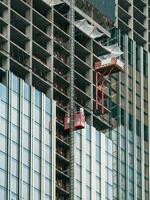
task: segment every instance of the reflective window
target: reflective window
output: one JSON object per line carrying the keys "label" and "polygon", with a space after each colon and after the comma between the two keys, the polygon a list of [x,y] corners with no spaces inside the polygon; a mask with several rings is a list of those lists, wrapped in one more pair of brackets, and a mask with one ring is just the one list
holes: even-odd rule
{"label": "reflective window", "polygon": [[0,134],[0,150],[4,152],[8,151],[7,150],[6,145],[7,147],[7,144],[6,137]]}
{"label": "reflective window", "polygon": [[29,85],[26,83],[24,83],[24,98],[28,100],[30,100],[30,85]]}
{"label": "reflective window", "polygon": [[6,164],[7,161],[6,159],[7,157],[8,156],[4,153],[0,151],[0,168],[4,170],[5,170],[7,166],[7,162]]}
{"label": "reflective window", "polygon": [[40,178],[40,174],[34,171],[34,176],[33,174],[34,178],[34,187],[38,189],[40,189],[40,185],[41,179]]}
{"label": "reflective window", "polygon": [[23,147],[25,147],[26,149],[30,149],[30,135],[28,133],[24,132],[23,133],[23,143],[22,141]]}
{"label": "reflective window", "polygon": [[14,142],[11,143],[12,147],[11,145],[11,151],[12,157],[16,159],[17,160],[18,160],[18,156],[19,152],[18,144]]}
{"label": "reflective window", "polygon": [[5,102],[7,102],[7,89],[5,85],[4,87],[4,85],[0,83],[0,99]]}
{"label": "reflective window", "polygon": [[23,120],[24,120],[23,123],[23,130],[29,133],[30,131],[30,118],[29,118],[24,115]]}
{"label": "reflective window", "polygon": [[24,114],[28,116],[30,116],[30,102],[26,100],[24,100]]}
{"label": "reflective window", "polygon": [[17,178],[19,173],[18,168],[18,161],[12,158],[11,161],[11,171],[12,175],[16,176]]}
{"label": "reflective window", "polygon": [[25,200],[29,200],[29,185],[25,183],[23,183],[23,199]]}
{"label": "reflective window", "polygon": [[15,109],[12,108],[11,113],[11,121],[13,124],[18,126],[19,124],[19,112]]}
{"label": "reflective window", "polygon": [[34,154],[38,155],[39,157],[41,153],[41,142],[38,140],[34,138]]}
{"label": "reflective window", "polygon": [[13,75],[12,78],[12,90],[18,93],[19,93],[19,78],[17,78],[17,77]]}
{"label": "reflective window", "polygon": [[35,104],[37,107],[41,107],[41,93],[37,90],[35,90]]}
{"label": "reflective window", "polygon": [[51,195],[51,181],[49,179],[45,178],[45,193],[49,195]]}
{"label": "reflective window", "polygon": [[30,166],[30,151],[26,150],[28,149],[23,148],[23,163],[28,166]]}
{"label": "reflective window", "polygon": [[49,146],[51,146],[51,137],[52,137],[50,133],[48,132],[50,131],[45,130],[45,144]]}
{"label": "reflective window", "polygon": [[49,162],[51,162],[51,148],[50,148],[45,145],[45,160]]}
{"label": "reflective window", "polygon": [[51,178],[52,174],[51,176],[52,169],[50,163],[49,163],[45,161],[45,177],[46,177],[50,179],[51,179]]}
{"label": "reflective window", "polygon": [[40,173],[40,158],[38,156],[34,155],[34,160],[33,158],[34,166],[34,170]]}
{"label": "reflective window", "polygon": [[41,199],[40,196],[40,191],[36,189],[34,189],[34,199],[32,200],[40,200]]}
{"label": "reflective window", "polygon": [[45,111],[50,114],[51,114],[51,103],[52,103],[50,99],[47,97],[46,96],[45,105]]}
{"label": "reflective window", "polygon": [[4,135],[6,135],[7,131],[7,121],[4,119],[0,117],[0,133]]}
{"label": "reflective window", "polygon": [[6,103],[1,101],[0,102],[0,116],[1,116],[6,119],[7,119],[7,107],[8,107]]}
{"label": "reflective window", "polygon": [[17,194],[18,194],[18,178],[16,178],[16,177],[12,175],[11,178],[11,191]]}
{"label": "reflective window", "polygon": [[19,97],[17,93],[13,92],[12,93],[12,107],[16,108],[14,109],[19,109]]}
{"label": "reflective window", "polygon": [[24,165],[23,166],[23,181],[27,183],[29,183],[30,172],[30,168]]}
{"label": "reflective window", "polygon": [[6,177],[6,172],[0,169],[0,186],[6,187],[6,181],[7,175]]}
{"label": "reflective window", "polygon": [[19,128],[15,125],[11,124],[11,132],[12,140],[17,143],[19,142]]}
{"label": "reflective window", "polygon": [[6,200],[6,189],[5,188],[0,186],[0,196],[1,200]]}

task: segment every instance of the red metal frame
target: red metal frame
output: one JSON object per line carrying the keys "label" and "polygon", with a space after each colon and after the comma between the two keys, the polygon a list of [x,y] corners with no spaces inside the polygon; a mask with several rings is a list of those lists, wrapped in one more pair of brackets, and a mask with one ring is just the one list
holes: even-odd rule
{"label": "red metal frame", "polygon": [[[99,86],[98,82],[101,80],[102,81],[101,94],[101,104],[102,106],[101,111],[103,115],[104,113],[104,91],[106,78],[104,77],[108,76],[108,78],[110,74],[115,73],[120,71],[124,71],[122,70],[117,66],[114,64],[116,64],[115,62],[116,60],[114,59],[113,63],[109,66],[111,66],[109,72],[108,70],[108,66],[107,69],[102,72],[104,73],[100,73],[101,62],[99,61],[94,64],[94,66],[96,74],[96,110],[98,110],[98,96]],[[117,70],[115,68],[116,66]]]}
{"label": "red metal frame", "polygon": [[[76,130],[81,129],[85,127],[85,118],[84,113],[80,112],[76,112],[78,113],[75,113],[74,118],[74,130]],[[70,116],[65,116],[64,119],[64,130],[69,130],[70,128]]]}

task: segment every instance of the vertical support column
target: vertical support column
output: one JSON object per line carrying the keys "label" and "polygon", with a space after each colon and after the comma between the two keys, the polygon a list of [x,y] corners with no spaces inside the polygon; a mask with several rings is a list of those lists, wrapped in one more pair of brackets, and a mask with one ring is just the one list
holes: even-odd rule
{"label": "vertical support column", "polygon": [[91,87],[90,85],[91,89],[90,87],[91,92],[90,90],[91,94],[90,92],[91,99],[90,102],[91,100],[90,105],[91,103],[90,107],[91,111],[90,110],[91,114],[91,118],[90,121],[91,121],[90,125],[93,126],[93,115],[92,117],[93,107],[94,107],[93,104],[93,92],[94,94],[93,87],[93,41],[91,38],[90,43],[90,49],[91,53],[90,58],[90,67],[91,65],[90,74],[90,79]]}
{"label": "vertical support column", "polygon": [[22,144],[23,128],[23,118],[24,108],[23,104],[24,94],[24,85],[22,80],[20,80],[20,89],[19,93],[20,91],[19,100],[19,116],[20,114],[19,124],[21,128],[20,127],[19,133],[20,137],[19,135],[19,141],[20,151],[18,152],[19,154],[19,198],[21,198],[21,200],[22,200],[23,196],[23,186],[22,182],[23,178],[22,179],[23,175],[23,163],[22,159],[23,155],[22,150],[23,149]]}
{"label": "vertical support column", "polygon": [[11,89],[10,91],[11,85],[11,77],[9,72],[7,72],[7,90],[8,94],[7,92],[8,96],[8,113],[7,117],[8,121],[7,128],[7,147],[8,145],[7,154],[7,197],[5,197],[9,200],[10,198],[10,190],[11,184],[10,186],[11,172]]}
{"label": "vertical support column", "polygon": [[136,159],[137,151],[137,144],[136,139],[137,141],[136,132],[136,44],[137,43],[133,42],[133,125],[134,141],[134,199],[137,199],[137,159],[136,161],[137,157]]}
{"label": "vertical support column", "polygon": [[128,119],[129,111],[128,107],[129,109],[128,100],[129,96],[128,91],[128,81],[129,83],[128,78],[128,37],[126,34],[124,38],[125,40],[125,53],[124,51],[125,57],[125,98],[126,96],[125,101],[125,128],[126,144],[126,199],[129,199],[129,183],[128,185],[129,181],[129,141],[128,143],[129,139],[129,130]]}
{"label": "vertical support column", "polygon": [[52,136],[52,200],[55,200],[56,198],[56,102],[52,100],[52,123],[51,121],[52,125],[52,134],[51,132]]}
{"label": "vertical support column", "polygon": [[71,40],[70,43],[71,49],[70,66],[70,200],[74,200],[75,199],[75,195],[74,178],[74,167],[75,169],[74,162],[74,131],[73,127],[74,123],[74,31],[75,33],[74,26],[74,10],[75,2],[76,1],[72,0],[70,2],[70,15],[71,27],[70,36]]}
{"label": "vertical support column", "polygon": [[52,23],[51,22],[51,27],[49,27],[48,31],[48,35],[51,35],[51,39],[50,50],[51,57],[48,62],[49,62],[48,65],[51,69],[51,73],[50,71],[47,76],[48,80],[52,83],[52,86],[48,89],[47,93],[48,97],[52,98],[53,100],[53,89],[54,75],[53,77],[54,71],[54,6],[52,3],[51,10],[49,16],[50,19]]}
{"label": "vertical support column", "polygon": [[140,116],[141,120],[141,170],[142,186],[142,199],[145,199],[145,180],[144,165],[144,84],[143,69],[143,48],[139,49],[142,51],[140,51],[141,57],[141,66],[140,81],[141,85],[140,83],[141,89],[140,87],[141,93],[141,98],[140,96],[141,100],[140,98],[141,102],[141,118]]}
{"label": "vertical support column", "polygon": [[28,33],[27,33],[30,39],[29,43],[30,41],[29,48],[30,58],[29,63],[30,71],[26,76],[25,78],[27,83],[30,83],[28,84],[32,85],[32,69],[33,71],[32,66],[32,44],[33,42],[32,41],[33,37],[32,39],[33,25],[33,13],[32,6],[33,2],[31,0],[30,10],[28,12],[30,13],[28,13],[30,16],[30,25],[26,31],[30,32]]}
{"label": "vertical support column", "polygon": [[82,128],[81,135],[81,145],[82,149],[81,154],[82,163],[81,167],[82,171],[81,170],[82,177],[81,181],[82,180],[81,192],[82,190],[82,198],[80,199],[85,200],[86,200],[86,128],[84,128],[83,130]]}
{"label": "vertical support column", "polygon": [[31,139],[30,137],[31,141],[30,146],[31,146],[30,159],[31,164],[30,167],[30,199],[34,198],[33,197],[33,193],[34,195],[33,190],[33,186],[32,188],[33,184],[33,169],[32,171],[33,167],[33,134],[34,126],[33,128],[34,116],[34,111],[35,113],[34,104],[35,100],[34,95],[35,90],[32,86],[30,92],[31,98],[31,102],[30,106],[31,114],[31,120],[30,124],[31,130],[30,128],[31,132]]}
{"label": "vertical support column", "polygon": [[[118,74],[117,87],[117,92],[118,90],[117,99],[117,115],[118,113],[117,122],[118,126],[117,130],[118,136],[117,140],[119,141],[117,141],[118,145],[118,187],[119,185],[118,192],[118,197],[119,199],[123,198],[121,196],[121,172],[120,174],[121,170],[121,73]],[[118,34],[117,37],[118,43],[120,47],[120,44],[121,32],[119,31],[116,33]]]}
{"label": "vertical support column", "polygon": [[101,141],[101,146],[100,144],[101,148],[101,200],[105,200],[106,196],[105,198],[106,195],[105,194],[105,184],[106,180],[105,171],[106,162],[105,151],[105,136],[104,134],[100,134],[101,138],[100,143]]}
{"label": "vertical support column", "polygon": [[[149,162],[148,160],[149,164],[149,176],[150,174],[150,90],[148,89],[148,146],[149,158]],[[148,66],[148,87],[149,89],[150,83],[150,69]],[[148,65],[149,67],[150,65],[150,53],[148,53]],[[149,179],[149,190],[150,192],[150,177]],[[150,193],[149,192],[149,197],[150,197]]]}
{"label": "vertical support column", "polygon": [[44,148],[45,144],[45,102],[44,104],[45,100],[45,96],[46,95],[42,94],[42,105],[41,109],[42,107],[41,112],[41,181],[40,185],[41,189],[41,200],[43,200],[45,197],[45,186],[44,188],[45,184],[45,174],[44,170],[45,172],[44,168],[45,164],[44,159],[45,161],[45,146]]}
{"label": "vertical support column", "polygon": [[91,126],[91,199],[94,200],[96,199],[96,172],[95,174],[96,170],[96,137],[95,128]]}

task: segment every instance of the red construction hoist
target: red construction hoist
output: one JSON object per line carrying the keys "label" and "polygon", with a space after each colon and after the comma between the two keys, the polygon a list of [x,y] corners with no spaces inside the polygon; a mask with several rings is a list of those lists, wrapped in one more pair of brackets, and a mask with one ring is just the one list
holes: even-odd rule
{"label": "red construction hoist", "polygon": [[109,57],[111,58],[107,58],[101,61],[99,61],[95,62],[94,67],[96,74],[96,110],[98,110],[98,101],[99,83],[101,80],[101,109],[102,107],[101,111],[103,115],[104,113],[104,90],[106,77],[109,77],[109,75],[122,71],[123,73],[124,69],[124,63],[120,60],[115,57]]}

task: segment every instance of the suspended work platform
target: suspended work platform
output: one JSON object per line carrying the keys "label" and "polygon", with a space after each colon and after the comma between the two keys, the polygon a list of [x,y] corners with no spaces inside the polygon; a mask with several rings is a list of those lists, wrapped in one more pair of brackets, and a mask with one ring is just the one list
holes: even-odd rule
{"label": "suspended work platform", "polygon": [[114,57],[110,58],[108,58],[104,60],[96,62],[94,68],[95,66],[95,71],[100,73],[101,75],[106,76],[110,74],[116,73],[122,71],[123,73],[124,69],[124,63],[120,60]]}
{"label": "suspended work platform", "polygon": [[94,63],[94,67],[96,74],[96,110],[98,110],[99,92],[99,83],[101,83],[101,112],[103,115],[104,111],[104,90],[106,77],[110,77],[108,76],[114,73],[120,72],[124,72],[124,64],[118,57],[124,53],[117,47],[117,50],[116,48],[113,44],[112,46],[106,47],[110,52],[110,54],[103,56],[100,57],[100,60]]}

